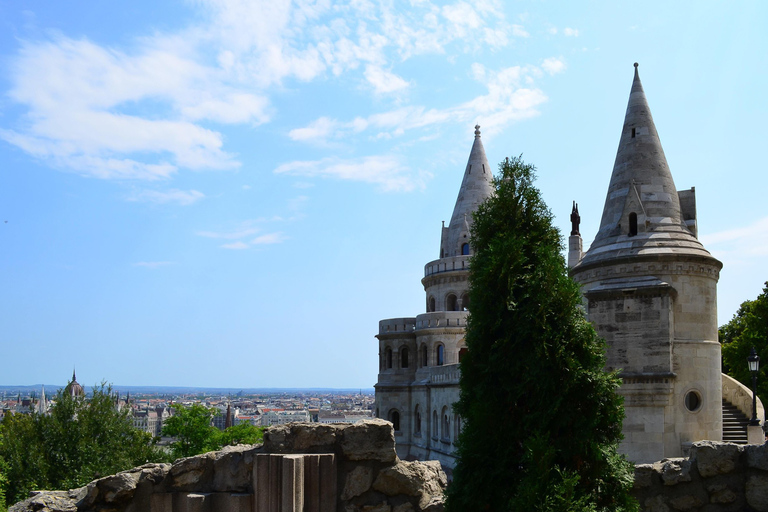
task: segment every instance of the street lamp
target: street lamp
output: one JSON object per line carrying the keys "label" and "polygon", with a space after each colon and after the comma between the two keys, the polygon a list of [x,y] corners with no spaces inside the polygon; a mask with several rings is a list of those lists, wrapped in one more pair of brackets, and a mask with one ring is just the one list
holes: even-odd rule
{"label": "street lamp", "polygon": [[753,408],[752,417],[749,423],[750,426],[759,426],[760,422],[756,413],[756,385],[757,373],[759,369],[759,363],[760,359],[756,352],[756,351],[753,345],[749,357],[747,358],[749,370],[752,374]]}

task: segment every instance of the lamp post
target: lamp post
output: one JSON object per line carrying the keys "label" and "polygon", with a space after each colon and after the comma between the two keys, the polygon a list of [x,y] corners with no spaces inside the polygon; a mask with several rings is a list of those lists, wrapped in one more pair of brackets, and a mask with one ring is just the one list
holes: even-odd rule
{"label": "lamp post", "polygon": [[750,426],[759,426],[761,421],[757,418],[756,407],[756,385],[757,373],[759,369],[759,363],[760,359],[756,352],[756,351],[753,345],[749,357],[747,358],[749,369],[752,375],[753,408],[752,417],[749,423]]}

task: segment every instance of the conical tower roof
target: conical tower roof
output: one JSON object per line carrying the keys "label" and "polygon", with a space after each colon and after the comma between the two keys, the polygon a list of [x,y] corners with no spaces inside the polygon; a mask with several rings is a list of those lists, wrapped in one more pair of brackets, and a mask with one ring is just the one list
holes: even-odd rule
{"label": "conical tower roof", "polygon": [[609,259],[647,254],[682,253],[711,257],[685,223],[681,211],[680,200],[648,104],[638,71],[639,64],[635,63],[634,77],[622,131],[599,230],[590,248],[579,265],[582,266]]}
{"label": "conical tower roof", "polygon": [[469,230],[472,223],[472,215],[477,209],[480,204],[493,194],[492,178],[493,174],[488,162],[481,139],[480,126],[476,124],[474,140],[450,222],[443,240],[444,257],[461,255],[461,245],[469,240]]}

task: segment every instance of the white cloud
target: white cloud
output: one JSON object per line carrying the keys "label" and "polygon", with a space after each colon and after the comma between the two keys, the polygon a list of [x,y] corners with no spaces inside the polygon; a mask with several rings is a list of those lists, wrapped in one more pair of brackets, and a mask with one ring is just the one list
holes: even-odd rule
{"label": "white cloud", "polygon": [[240,241],[235,242],[221,245],[222,248],[237,250],[247,249],[250,247],[248,244],[241,241]]}
{"label": "white cloud", "polygon": [[406,80],[388,71],[386,71],[377,66],[370,65],[366,67],[364,75],[369,84],[373,86],[374,90],[377,94],[383,94],[397,92],[402,90],[408,88],[409,84]]}
{"label": "white cloud", "polygon": [[265,245],[281,243],[288,238],[282,233],[280,232],[276,232],[258,236],[250,241],[250,245]]}
{"label": "white cloud", "polygon": [[546,72],[552,75],[560,73],[564,71],[566,66],[562,58],[557,58],[552,57],[544,59],[540,67]]}
{"label": "white cloud", "polygon": [[260,229],[255,227],[243,227],[234,231],[217,232],[211,231],[199,231],[195,234],[202,237],[220,239],[237,239],[246,237],[254,234],[260,231]]}
{"label": "white cloud", "polygon": [[308,141],[328,138],[336,128],[337,122],[326,117],[321,117],[309,124],[307,127],[294,129],[289,132],[289,136],[292,140],[299,141]]}
{"label": "white cloud", "polygon": [[370,183],[378,185],[385,191],[410,191],[424,186],[424,182],[428,175],[424,174],[414,173],[406,167],[394,156],[384,155],[345,160],[336,158],[327,158],[315,161],[295,161],[284,164],[275,169],[275,173],[297,176],[331,178],[335,179]]}
{"label": "white cloud", "polygon": [[566,26],[563,30],[563,34],[566,36],[573,37],[578,37],[579,35],[579,31],[580,30],[567,27]]}
{"label": "white cloud", "polygon": [[552,35],[556,35],[558,33],[558,29],[555,27],[550,27],[547,31],[548,33]]}
{"label": "white cloud", "polygon": [[190,190],[186,191],[177,189],[172,189],[167,191],[147,190],[142,190],[134,194],[127,199],[130,201],[135,201],[150,202],[159,204],[172,203],[177,203],[181,205],[190,205],[206,197],[203,193],[196,190]]}
{"label": "white cloud", "polygon": [[763,258],[768,256],[768,216],[755,221],[751,225],[710,234],[700,235],[701,242],[717,257],[728,260],[732,266],[736,262],[756,258]]}
{"label": "white cloud", "polygon": [[523,26],[519,25],[512,25],[512,32],[513,36],[518,37],[526,38],[530,36],[529,32],[526,31]]}
{"label": "white cloud", "polygon": [[[548,100],[546,96],[540,89],[532,86],[534,78],[542,74],[542,69],[551,74],[563,71],[566,66],[560,59],[546,59],[541,68],[533,66],[515,66],[495,71],[486,69],[482,64],[474,63],[470,69],[470,76],[487,86],[487,94],[481,95],[461,104],[443,109],[428,109],[422,106],[406,106],[393,110],[370,115],[366,118],[357,118],[350,122],[342,122],[334,119],[320,118],[304,128],[296,129],[290,133],[312,134],[316,143],[323,136],[341,137],[367,130],[378,130],[376,138],[388,138],[402,135],[407,131],[449,122],[454,123],[472,123],[482,119],[483,133],[496,133],[510,123],[538,115],[537,107]],[[277,168],[281,171],[300,176],[299,169],[303,166],[315,173],[320,173],[319,169],[325,169],[329,161],[316,162],[295,162],[288,164],[289,168]],[[369,181],[359,177],[358,181]],[[334,129],[323,129],[330,126]]]}
{"label": "white cloud", "polygon": [[159,261],[147,262],[143,261],[141,262],[137,262],[133,264],[133,266],[149,268],[150,269],[155,269],[166,266],[175,264],[175,262],[167,261]]}

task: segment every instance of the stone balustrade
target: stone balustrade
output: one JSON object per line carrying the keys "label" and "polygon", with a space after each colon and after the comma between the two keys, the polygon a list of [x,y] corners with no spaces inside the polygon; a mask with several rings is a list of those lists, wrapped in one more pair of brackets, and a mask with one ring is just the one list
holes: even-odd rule
{"label": "stone balustrade", "polygon": [[464,255],[462,256],[458,256],[438,259],[430,262],[425,265],[424,273],[425,277],[435,274],[454,271],[465,271],[469,269],[469,264],[470,256]]}
{"label": "stone balustrade", "polygon": [[433,328],[460,327],[465,327],[468,311],[438,311],[436,312],[424,313],[417,316],[415,320],[415,328],[418,330]]}
{"label": "stone balustrade", "polygon": [[[745,385],[733,378],[723,373],[722,376],[722,397],[735,406],[748,418],[752,418],[752,391]],[[764,408],[762,403],[758,396],[757,401],[757,417],[762,423],[765,416]]]}
{"label": "stone balustrade", "polygon": [[412,333],[416,328],[416,319],[412,317],[405,317],[403,318],[396,318],[381,320],[379,323],[379,335],[406,333]]}

